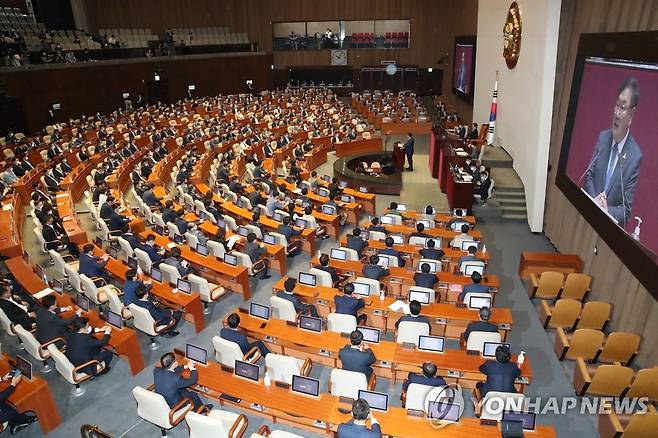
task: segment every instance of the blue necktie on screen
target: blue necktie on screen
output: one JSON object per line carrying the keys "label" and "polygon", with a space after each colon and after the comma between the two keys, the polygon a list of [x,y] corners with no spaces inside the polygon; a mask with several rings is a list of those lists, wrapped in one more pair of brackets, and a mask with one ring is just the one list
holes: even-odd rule
{"label": "blue necktie on screen", "polygon": [[615,169],[619,152],[617,143],[615,143],[612,148],[610,161],[609,162],[607,171],[606,175],[605,186],[605,190],[606,194],[612,181],[612,177]]}

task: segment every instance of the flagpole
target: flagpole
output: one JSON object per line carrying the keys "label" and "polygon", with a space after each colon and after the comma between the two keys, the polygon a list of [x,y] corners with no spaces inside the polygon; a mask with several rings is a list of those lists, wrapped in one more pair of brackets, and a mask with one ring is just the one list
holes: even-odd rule
{"label": "flagpole", "polygon": [[496,75],[491,106],[489,124],[486,140],[487,144],[493,146],[495,134],[495,125],[497,110],[497,100],[498,88],[499,72],[500,71],[496,70]]}

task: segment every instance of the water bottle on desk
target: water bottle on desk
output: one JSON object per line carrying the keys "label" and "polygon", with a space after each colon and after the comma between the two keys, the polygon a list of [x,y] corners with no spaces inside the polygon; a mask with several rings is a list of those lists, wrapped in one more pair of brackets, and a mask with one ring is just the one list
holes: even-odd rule
{"label": "water bottle on desk", "polygon": [[523,351],[521,351],[517,359],[517,365],[520,369],[521,368],[525,360],[525,352]]}

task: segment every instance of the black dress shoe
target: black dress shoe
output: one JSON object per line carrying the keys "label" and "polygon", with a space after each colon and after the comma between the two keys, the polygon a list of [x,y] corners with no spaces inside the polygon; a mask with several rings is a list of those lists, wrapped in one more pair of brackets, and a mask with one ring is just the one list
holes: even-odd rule
{"label": "black dress shoe", "polygon": [[96,374],[96,377],[103,375],[109,372],[111,368],[110,366],[106,366],[105,368]]}
{"label": "black dress shoe", "polygon": [[165,333],[163,336],[170,338],[172,338],[178,336],[180,333],[177,331],[172,331]]}
{"label": "black dress shoe", "polygon": [[24,423],[12,426],[10,429],[10,433],[13,435],[24,429],[30,425],[32,423],[30,422],[26,423]]}
{"label": "black dress shoe", "polygon": [[260,279],[267,279],[271,278],[271,275],[267,274],[269,275],[261,276]]}

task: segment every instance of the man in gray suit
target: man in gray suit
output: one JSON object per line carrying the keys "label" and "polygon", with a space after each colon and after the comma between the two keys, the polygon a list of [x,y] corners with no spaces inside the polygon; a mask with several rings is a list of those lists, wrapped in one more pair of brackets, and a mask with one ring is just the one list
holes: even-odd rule
{"label": "man in gray suit", "polygon": [[608,212],[623,228],[628,223],[640,170],[642,155],[640,148],[630,133],[630,127],[639,99],[639,87],[636,79],[628,76],[621,85],[613,112],[612,128],[600,133],[595,149],[593,157],[584,175],[584,189],[603,210]]}

